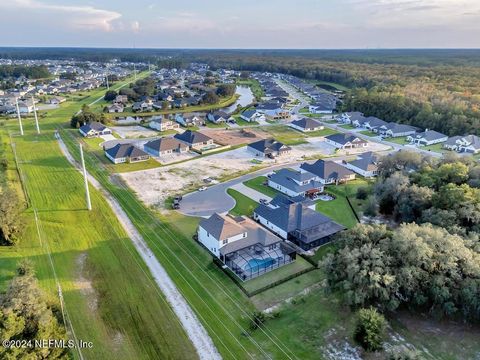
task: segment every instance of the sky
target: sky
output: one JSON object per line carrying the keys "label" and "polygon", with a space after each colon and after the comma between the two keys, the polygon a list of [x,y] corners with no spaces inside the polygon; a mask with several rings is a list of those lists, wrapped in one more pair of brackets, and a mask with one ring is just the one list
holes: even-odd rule
{"label": "sky", "polygon": [[152,48],[310,48],[320,49],[359,48],[480,48],[480,0],[168,0],[96,0],[0,0],[0,46],[54,46]]}

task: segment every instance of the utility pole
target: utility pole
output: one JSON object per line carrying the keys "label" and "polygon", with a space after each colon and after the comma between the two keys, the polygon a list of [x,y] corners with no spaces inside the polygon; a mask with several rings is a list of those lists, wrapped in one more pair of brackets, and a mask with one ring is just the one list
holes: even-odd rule
{"label": "utility pole", "polygon": [[106,82],[107,90],[109,90],[109,83],[108,74],[108,70],[107,68],[106,77]]}
{"label": "utility pole", "polygon": [[83,149],[82,145],[80,143],[79,146],[80,147],[81,163],[83,172],[85,185],[86,195],[87,208],[89,211],[93,209],[92,208],[89,191],[87,175],[84,158]]}
{"label": "utility pole", "polygon": [[19,110],[18,100],[16,97],[16,107],[17,115],[19,123],[20,131],[20,133],[23,137],[24,133],[21,119],[20,111]]}
{"label": "utility pole", "polygon": [[37,112],[34,97],[32,96],[31,98],[33,106],[35,121],[36,126],[37,134],[40,134],[40,130],[39,126]]}

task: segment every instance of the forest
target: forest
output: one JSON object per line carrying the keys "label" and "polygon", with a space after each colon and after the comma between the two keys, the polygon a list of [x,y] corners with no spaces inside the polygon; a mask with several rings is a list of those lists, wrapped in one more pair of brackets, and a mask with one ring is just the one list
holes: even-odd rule
{"label": "forest", "polygon": [[15,65],[0,65],[0,80],[11,78],[17,78],[23,76],[30,79],[36,79],[49,78],[50,74],[46,66],[41,65],[37,66]]}

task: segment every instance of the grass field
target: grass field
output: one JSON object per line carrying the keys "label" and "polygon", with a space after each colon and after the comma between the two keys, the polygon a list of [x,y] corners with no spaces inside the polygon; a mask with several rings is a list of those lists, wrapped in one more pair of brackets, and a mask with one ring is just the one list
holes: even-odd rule
{"label": "grass field", "polygon": [[[140,259],[137,271],[131,261],[139,255],[127,253],[131,241],[122,237],[122,231],[99,193],[93,190],[94,212],[83,211],[82,178],[64,159],[52,137],[53,128],[67,121],[74,111],[72,107],[63,106],[65,113],[59,112],[45,120],[45,126],[51,126],[45,135],[50,138],[41,141],[42,154],[35,153],[39,144],[32,138],[19,139],[22,156],[31,156],[36,161],[20,165],[26,169],[27,179],[35,191],[35,202],[41,204],[39,215],[59,269],[58,274],[65,289],[67,308],[76,310],[71,315],[78,337],[95,341],[96,347],[87,358],[189,358],[193,353],[191,346],[174,322],[168,322],[168,305],[160,304],[163,298],[160,294],[153,296],[155,285],[147,284],[149,276],[140,270],[143,266]],[[142,204],[124,184],[110,182],[109,172],[95,154],[90,152],[86,154],[87,168],[119,202],[206,328],[224,359],[270,358],[277,359],[297,358],[306,359],[321,359],[337,343],[352,342],[352,312],[341,303],[339,295],[326,293],[322,287],[315,288],[306,296],[296,295],[306,287],[319,283],[323,277],[321,270],[315,270],[255,296],[252,303],[212,261],[211,256],[191,238],[199,219],[183,216],[175,212],[160,215]],[[479,338],[465,336],[461,341],[446,334],[434,333],[391,321],[393,328],[409,341],[440,359],[475,359]],[[42,286],[54,292],[54,285],[44,250],[39,246],[30,220],[27,230],[29,236],[19,248],[0,248],[0,279],[3,285],[13,273],[15,261],[20,257],[29,256],[37,263]],[[248,335],[249,317],[256,306],[264,308],[291,296],[295,298],[292,302],[281,307],[278,316],[267,321],[264,326]],[[91,296],[80,294],[85,289],[76,287],[79,271],[76,260],[80,252],[87,252],[85,278],[90,280],[100,299],[97,313],[89,308]],[[62,134],[74,157],[78,158],[77,139],[64,130]],[[342,191],[350,196],[359,184],[355,181],[330,191]],[[31,133],[33,127],[31,123],[26,128]]]}
{"label": "grass field", "polygon": [[236,215],[244,215],[249,216],[253,215],[253,211],[258,205],[258,203],[248,197],[233,189],[227,189],[227,193],[235,199],[236,203],[235,207],[230,211],[231,214]]}
{"label": "grass field", "polygon": [[276,190],[264,184],[268,179],[266,176],[261,176],[254,178],[244,182],[244,185],[273,198],[280,193]]}
{"label": "grass field", "polygon": [[[54,122],[63,121],[75,110],[68,102],[62,108],[50,112],[51,116],[42,123],[42,136],[34,135],[33,124],[30,120],[24,123],[26,136],[14,138],[32,207],[25,214],[27,224],[25,233],[19,245],[13,248],[5,247],[0,248],[0,257],[2,265],[0,283],[3,288],[12,275],[17,261],[26,257],[33,260],[41,286],[54,297],[57,291],[56,284],[48,258],[50,252],[62,290],[67,312],[77,337],[94,342],[94,348],[81,351],[86,358],[114,359],[119,358],[142,359],[156,357],[177,357],[196,358],[194,350],[183,329],[155,284],[146,267],[101,194],[91,188],[93,208],[91,212],[85,210],[83,179],[62,155],[53,136]],[[38,236],[33,216],[33,208],[38,210],[40,237]],[[6,129],[2,129],[2,135],[8,130],[16,131],[15,124],[9,123]]]}
{"label": "grass field", "polygon": [[359,132],[360,134],[372,137],[374,137],[378,136],[378,134],[372,131],[366,130],[364,130]]}
{"label": "grass field", "polygon": [[286,145],[297,145],[306,143],[305,136],[303,133],[296,131],[285,125],[273,125],[275,126],[270,126],[260,129]]}
{"label": "grass field", "polygon": [[352,125],[348,124],[343,124],[345,125],[340,125],[341,128],[349,130],[356,129],[356,127]]}
{"label": "grass field", "polygon": [[246,281],[242,285],[246,290],[251,292],[265,287],[274,282],[279,281],[287,277],[305,270],[313,267],[311,264],[301,257],[297,256],[296,260],[291,263],[269,272],[256,278]]}
{"label": "grass field", "polygon": [[406,137],[399,137],[395,138],[389,137],[391,138],[386,138],[383,140],[390,142],[402,145],[405,145],[409,143],[406,141]]}
{"label": "grass field", "polygon": [[307,132],[304,134],[308,137],[317,137],[326,136],[338,133],[338,132],[332,129],[328,128],[324,128],[323,130],[314,131],[310,132]]}

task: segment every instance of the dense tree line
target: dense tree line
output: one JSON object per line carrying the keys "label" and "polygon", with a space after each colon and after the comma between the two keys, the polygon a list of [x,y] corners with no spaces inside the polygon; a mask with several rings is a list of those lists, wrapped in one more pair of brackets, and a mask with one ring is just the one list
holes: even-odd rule
{"label": "dense tree line", "polygon": [[21,214],[23,207],[16,192],[8,187],[5,187],[0,190],[0,245],[5,245],[9,246],[14,245],[18,242],[20,236],[23,230],[24,226]]}
{"label": "dense tree line", "polygon": [[431,223],[445,228],[452,233],[464,236],[480,236],[480,165],[476,162],[467,158],[461,158],[454,156],[448,156],[441,160],[437,160],[411,152],[400,152],[384,158],[379,170],[381,175],[376,183],[374,191],[379,213],[392,217],[398,222]]}
{"label": "dense tree line", "polygon": [[4,294],[0,294],[0,339],[7,341],[32,341],[32,346],[0,347],[0,358],[5,359],[69,359],[69,349],[60,347],[43,347],[33,346],[33,341],[47,339],[62,341],[68,340],[62,319],[59,304],[42,291],[39,286],[30,262],[24,261],[19,264],[16,275],[11,281]]}
{"label": "dense tree line", "polygon": [[346,302],[355,307],[372,305],[392,311],[402,307],[409,307],[415,310],[423,310],[439,316],[460,317],[469,321],[480,321],[480,251],[478,238],[467,240],[444,229],[430,224],[419,225],[413,224],[404,224],[392,231],[388,230],[385,225],[358,225],[354,228],[343,233],[339,237],[336,251],[325,259],[324,264],[330,286],[343,291]]}
{"label": "dense tree line", "polygon": [[17,78],[23,76],[30,79],[34,79],[49,78],[50,74],[47,67],[42,65],[37,66],[15,65],[0,65],[0,79],[13,78]]}

